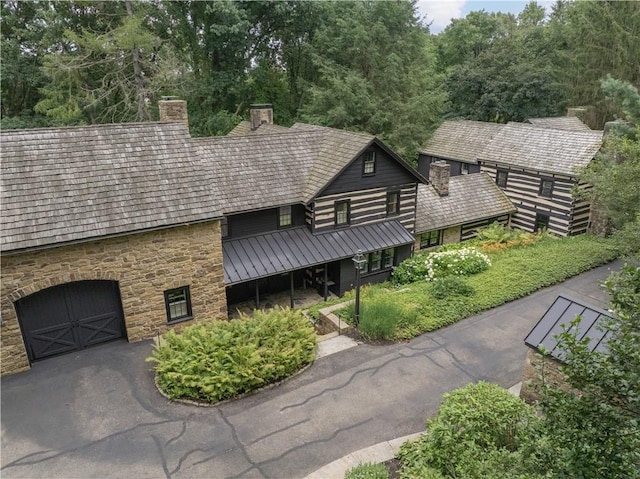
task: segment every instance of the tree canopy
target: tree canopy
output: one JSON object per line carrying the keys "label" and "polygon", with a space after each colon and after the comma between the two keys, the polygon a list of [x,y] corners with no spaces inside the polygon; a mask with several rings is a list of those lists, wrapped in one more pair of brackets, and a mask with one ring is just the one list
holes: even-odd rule
{"label": "tree canopy", "polygon": [[599,86],[607,74],[635,86],[640,82],[640,2],[558,1],[549,13],[533,1],[518,15],[477,11],[455,20],[441,33],[434,36],[418,18],[415,0],[379,1],[350,0],[318,2],[221,0],[213,2],[160,0],[121,0],[117,1],[77,0],[29,2],[2,0],[1,128],[135,121],[157,118],[156,103],[161,95],[176,95],[188,101],[193,136],[225,134],[246,116],[250,103],[273,103],[276,122],[286,125],[302,121],[376,134],[410,161],[418,148],[446,116],[499,122],[562,114],[568,105],[593,105],[591,127],[599,128],[617,112]]}

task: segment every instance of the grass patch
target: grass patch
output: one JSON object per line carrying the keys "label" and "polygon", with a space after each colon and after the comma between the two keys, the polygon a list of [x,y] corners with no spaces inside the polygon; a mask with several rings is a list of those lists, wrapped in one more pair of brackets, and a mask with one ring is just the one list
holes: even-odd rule
{"label": "grass patch", "polygon": [[343,479],[388,479],[389,477],[387,469],[383,464],[379,464],[363,463],[347,471]]}
{"label": "grass patch", "polygon": [[148,361],[156,362],[155,368],[158,385],[172,399],[188,399],[213,403],[238,396],[286,378],[315,359],[316,342],[315,333],[309,321],[297,310],[276,308],[266,312],[257,310],[252,317],[243,317],[230,321],[211,321],[186,327],[179,334],[171,330],[166,333]]}
{"label": "grass patch", "polygon": [[[426,332],[446,326],[477,313],[525,296],[541,288],[561,282],[570,277],[611,261],[618,257],[618,251],[610,240],[589,235],[582,235],[574,237],[558,238],[549,236],[541,237],[535,243],[517,245],[487,253],[493,265],[484,271],[464,279],[464,285],[435,285],[424,280],[404,285],[401,291],[394,291],[389,286],[372,288],[370,294],[362,299],[363,309],[368,301],[382,301],[379,296],[386,296],[390,301],[403,306],[410,305],[413,309],[411,314],[398,316],[395,331],[391,339],[409,339]],[[442,289],[449,289],[444,295]]]}

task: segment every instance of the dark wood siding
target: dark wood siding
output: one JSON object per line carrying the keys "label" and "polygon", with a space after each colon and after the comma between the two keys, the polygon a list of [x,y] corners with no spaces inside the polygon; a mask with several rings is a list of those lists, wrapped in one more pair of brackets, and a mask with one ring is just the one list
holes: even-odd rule
{"label": "dark wood siding", "polygon": [[[350,224],[353,225],[370,223],[386,219],[398,219],[408,231],[412,232],[415,225],[415,218],[417,187],[416,183],[395,186],[390,186],[326,196],[316,199],[314,204],[313,219],[314,231],[319,232],[334,228],[334,209],[336,201],[350,200]],[[387,216],[386,209],[387,193],[392,191],[400,191],[399,215]]]}
{"label": "dark wood siding", "polygon": [[366,189],[385,187],[388,185],[401,185],[418,181],[415,177],[401,165],[380,148],[375,145],[373,147],[376,153],[376,170],[374,175],[363,175],[363,161],[361,157],[354,161],[330,184],[321,192],[320,196],[324,196]]}
{"label": "dark wood siding", "polygon": [[[224,239],[238,238],[268,232],[274,231],[278,229],[278,219],[279,211],[277,207],[268,209],[232,215],[228,215],[228,236]],[[301,226],[305,224],[305,205],[293,205],[292,210],[292,216],[293,226]]]}
{"label": "dark wood siding", "polygon": [[[335,293],[341,297],[346,292],[355,288],[356,284],[356,278],[354,264],[351,258],[339,261],[339,273],[336,278]],[[361,276],[361,284],[375,284],[390,280],[392,271],[392,268],[379,271],[369,274],[365,274]],[[394,266],[411,256],[412,249],[412,245],[406,245],[395,248],[395,255]]]}
{"label": "dark wood siding", "polygon": [[[430,163],[441,160],[446,161],[450,166],[450,176],[456,176],[461,175],[461,165],[463,162],[455,160],[445,159],[422,154],[420,154],[418,161],[418,171],[427,178],[429,178]],[[480,172],[480,165],[468,163],[464,162],[468,165],[469,170],[469,174]]]}
{"label": "dark wood siding", "polygon": [[[585,232],[588,221],[588,213],[585,221],[584,205],[579,205],[578,209],[579,217],[574,219],[576,204],[572,196],[572,189],[575,184],[575,180],[568,176],[544,173],[533,170],[514,168],[499,167],[508,171],[507,187],[502,189],[517,209],[517,213],[512,216],[511,225],[529,232],[534,232],[536,213],[550,216],[549,231],[560,236],[575,234],[574,231]],[[540,187],[542,178],[554,180],[553,189],[550,197],[540,196]],[[495,180],[497,170],[496,165],[482,163],[482,170],[488,173]],[[577,219],[580,224],[584,223],[584,227],[579,225],[576,230],[573,224]]]}

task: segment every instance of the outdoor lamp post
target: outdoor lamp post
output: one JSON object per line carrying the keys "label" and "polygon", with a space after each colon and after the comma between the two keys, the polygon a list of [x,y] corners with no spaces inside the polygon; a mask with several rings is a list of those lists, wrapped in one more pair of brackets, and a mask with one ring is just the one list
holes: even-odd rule
{"label": "outdoor lamp post", "polygon": [[356,294],[355,301],[354,320],[354,324],[357,329],[359,325],[360,314],[360,275],[362,267],[367,261],[360,248],[352,259],[353,260],[356,272]]}

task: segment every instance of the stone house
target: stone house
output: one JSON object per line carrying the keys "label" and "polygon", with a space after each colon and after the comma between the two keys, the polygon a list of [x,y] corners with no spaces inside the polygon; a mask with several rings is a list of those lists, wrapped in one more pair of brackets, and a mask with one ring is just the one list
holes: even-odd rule
{"label": "stone house", "polygon": [[[610,313],[601,309],[561,295],[556,299],[529,333],[525,339],[528,350],[522,378],[522,384],[520,395],[525,401],[532,403],[540,399],[539,389],[544,384],[568,390],[562,368],[565,356],[563,351],[558,345],[557,335],[563,331],[563,325],[569,328],[572,323],[579,315],[581,319],[576,337],[579,341],[585,338],[590,338],[588,346],[591,351],[606,353],[609,332],[601,327],[603,323],[612,318]],[[541,354],[543,350],[548,354]]]}
{"label": "stone house", "polygon": [[449,243],[455,243],[474,238],[478,229],[495,222],[509,227],[511,215],[517,211],[511,201],[486,173],[449,176],[451,165],[444,161],[438,161],[430,164],[430,184],[419,184],[416,215],[415,238],[415,250],[426,249]]}
{"label": "stone house", "polygon": [[0,346],[2,374],[27,370],[33,361],[119,338],[135,341],[149,338],[170,328],[205,320],[226,318],[226,303],[220,234],[221,209],[218,188],[209,170],[197,154],[185,124],[160,122],[6,131],[2,131],[2,230],[1,255],[2,283],[0,293],[2,319]]}

